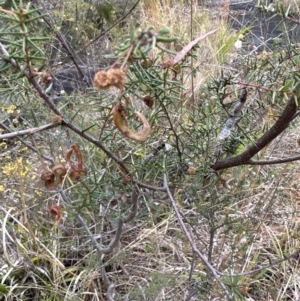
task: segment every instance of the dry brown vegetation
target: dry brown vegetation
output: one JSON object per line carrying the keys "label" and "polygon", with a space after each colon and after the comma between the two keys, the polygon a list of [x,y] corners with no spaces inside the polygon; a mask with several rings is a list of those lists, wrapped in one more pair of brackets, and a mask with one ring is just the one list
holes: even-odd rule
{"label": "dry brown vegetation", "polygon": [[294,14],[298,15],[300,11],[300,1],[298,0],[293,0],[289,1],[285,0],[279,0],[276,2],[278,5],[282,5],[285,10],[289,9],[290,13],[294,13]]}

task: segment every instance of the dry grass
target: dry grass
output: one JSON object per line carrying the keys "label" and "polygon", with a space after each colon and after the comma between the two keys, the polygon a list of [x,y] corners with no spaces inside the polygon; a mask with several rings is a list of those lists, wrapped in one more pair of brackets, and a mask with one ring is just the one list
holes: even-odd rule
{"label": "dry grass", "polygon": [[[192,1],[192,6],[183,1],[175,1],[169,0],[163,2],[159,0],[149,1],[144,0],[141,4],[141,11],[139,27],[144,28],[150,25],[154,26],[155,31],[165,27],[171,28],[171,36],[177,36],[181,39],[170,49],[176,52],[178,52],[192,40],[213,30],[217,29],[217,32],[210,37],[200,42],[194,53],[196,58],[193,62],[193,66],[198,72],[194,81],[196,86],[194,90],[196,92],[206,81],[209,77],[219,76],[224,61],[229,59],[229,56],[234,54],[234,47],[230,48],[230,55],[227,53],[220,56],[221,48],[228,43],[230,39],[235,34],[230,31],[227,22],[229,10],[228,0],[223,5],[210,10],[197,4],[197,1]],[[191,88],[190,75],[186,82],[186,87]]]}
{"label": "dry grass", "polygon": [[300,11],[300,1],[298,0],[278,0],[277,2],[278,4],[283,6],[285,9],[289,8],[290,13],[297,15],[299,15]]}
{"label": "dry grass", "polygon": [[[300,169],[300,165],[295,163],[292,168],[286,165],[270,167],[244,167],[233,175],[228,173],[227,177],[235,176],[230,182],[231,190],[218,186],[217,202],[226,202],[227,197],[231,199],[231,203],[222,210],[215,213],[220,222],[225,219],[235,221],[231,229],[221,228],[215,234],[213,241],[212,263],[222,274],[238,274],[256,269],[273,261],[293,253],[299,249],[298,235],[299,213],[299,183],[298,176]],[[205,290],[206,284],[205,277],[206,273],[201,261],[193,256],[188,243],[179,226],[176,217],[171,212],[161,222],[141,223],[132,231],[128,232],[122,241],[123,247],[107,262],[114,264],[122,262],[125,264],[110,275],[115,283],[123,283],[118,288],[119,294],[123,292],[138,300],[185,300],[189,297],[193,300],[199,300],[199,291],[201,287]],[[298,257],[287,261],[251,275],[228,278],[228,284],[235,292],[236,300],[297,300],[298,284],[300,278]],[[189,199],[181,199],[178,194],[177,198],[180,211],[193,227],[193,236],[196,246],[200,249],[207,249],[211,239],[209,233],[211,229],[207,220],[199,215],[199,209],[196,204],[189,204]],[[224,300],[224,297],[216,287],[208,295],[216,300]],[[281,142],[285,145],[293,145],[294,129]],[[289,155],[293,150],[286,152],[285,148],[277,146],[278,157]],[[167,203],[158,205],[169,211]],[[271,145],[267,150],[274,156]],[[149,209],[148,215],[153,217],[153,212]],[[208,199],[207,208],[211,206]],[[192,285],[197,283],[196,288]]]}

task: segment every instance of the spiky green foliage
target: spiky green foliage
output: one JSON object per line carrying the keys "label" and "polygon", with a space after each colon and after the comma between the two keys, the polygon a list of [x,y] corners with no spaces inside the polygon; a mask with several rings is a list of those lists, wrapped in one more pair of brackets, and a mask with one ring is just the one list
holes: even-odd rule
{"label": "spiky green foliage", "polygon": [[[1,11],[1,19],[6,25],[0,28],[2,118],[12,117],[3,128],[8,136],[0,135],[2,151],[1,160],[1,244],[0,293],[3,298],[19,300],[179,300],[191,299],[241,300],[286,299],[296,296],[298,243],[297,233],[299,188],[296,163],[298,134],[293,128],[297,124],[299,91],[299,45],[291,43],[283,49],[276,48],[273,52],[239,56],[231,49],[243,30],[221,44],[215,54],[227,64],[214,69],[223,71],[198,86],[194,79],[199,78],[200,66],[195,64],[200,50],[212,44],[218,33],[213,32],[197,45],[185,43],[172,35],[172,29],[164,27],[136,29],[132,18],[127,30],[110,55],[111,66],[101,73],[106,81],[96,87],[114,87],[100,90],[83,85],[78,74],[68,86],[74,92],[68,95],[47,84],[50,68],[45,66],[52,41],[61,38],[59,28],[47,23],[42,9],[14,3],[12,7]],[[122,118],[126,118],[128,128],[134,131],[142,129],[135,113],[141,111],[151,126],[151,134],[144,144],[128,139],[127,131],[120,132],[111,114],[116,105],[122,106]],[[259,147],[260,139],[271,133],[273,125],[279,120],[287,130],[272,140],[249,160],[239,162],[232,168],[217,169],[218,164],[242,155],[251,147]],[[51,191],[45,186],[58,164],[68,169]],[[126,77],[125,83],[105,76],[117,73],[122,70]],[[78,72],[95,72],[99,69],[77,64]],[[294,115],[283,118],[282,113],[289,104],[295,111]],[[109,24],[114,11],[110,10],[102,16]],[[65,52],[77,63],[73,50],[66,46]],[[287,160],[285,165],[269,165],[274,160]],[[75,70],[62,65],[63,75]],[[70,3],[65,3],[65,12],[73,12]],[[235,61],[228,66],[231,53],[235,54]],[[84,2],[77,1],[84,15]],[[87,34],[78,37],[83,41],[91,36]],[[58,14],[55,18],[63,23],[63,17]],[[225,128],[229,135],[220,135]],[[45,181],[45,171],[51,174]],[[62,39],[62,45],[71,43]]]}

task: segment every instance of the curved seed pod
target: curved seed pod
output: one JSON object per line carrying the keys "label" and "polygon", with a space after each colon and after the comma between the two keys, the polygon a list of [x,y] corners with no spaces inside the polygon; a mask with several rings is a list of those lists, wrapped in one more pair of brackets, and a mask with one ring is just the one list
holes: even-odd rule
{"label": "curved seed pod", "polygon": [[56,189],[61,182],[62,182],[62,178],[56,178],[53,180],[48,180],[44,182],[46,183],[44,183],[46,188],[50,190],[52,190]]}
{"label": "curved seed pod", "polygon": [[70,173],[71,180],[72,179],[76,181],[79,181],[82,174],[85,175],[87,175],[87,171],[83,169],[78,169],[76,170],[72,170]]}
{"label": "curved seed pod", "polygon": [[52,172],[55,176],[60,178],[66,175],[67,171],[65,167],[66,166],[59,164],[61,165],[56,165],[52,168]]}
{"label": "curved seed pod", "polygon": [[49,208],[50,213],[54,215],[55,215],[56,219],[56,220],[60,220],[61,216],[61,211],[59,207],[55,205],[51,205]]}
{"label": "curved seed pod", "polygon": [[[82,165],[83,165],[82,153],[77,145],[73,145],[71,149],[69,149],[66,155],[66,160],[70,167],[74,170],[79,169],[83,169]],[[74,164],[71,159],[71,157],[74,150],[77,160],[77,168]]]}
{"label": "curved seed pod", "polygon": [[[56,174],[52,171],[44,169],[41,175],[41,179],[44,183],[45,187],[50,190],[52,190],[56,189],[58,185],[62,182],[63,178],[63,177],[60,173],[60,171],[56,170],[59,173],[57,174]],[[57,165],[58,169],[62,169],[60,168],[64,166],[59,165]]]}
{"label": "curved seed pod", "polygon": [[151,132],[151,129],[149,123],[143,114],[136,112],[138,116],[140,121],[143,125],[143,129],[137,132],[135,132],[127,126],[126,122],[124,118],[124,109],[123,107],[119,105],[115,105],[113,109],[113,114],[114,124],[123,135],[128,138],[136,141],[140,143],[144,143],[148,138]]}
{"label": "curved seed pod", "polygon": [[46,181],[54,181],[55,176],[54,175],[52,172],[52,171],[45,169],[44,169],[41,174],[41,180],[45,182]]}

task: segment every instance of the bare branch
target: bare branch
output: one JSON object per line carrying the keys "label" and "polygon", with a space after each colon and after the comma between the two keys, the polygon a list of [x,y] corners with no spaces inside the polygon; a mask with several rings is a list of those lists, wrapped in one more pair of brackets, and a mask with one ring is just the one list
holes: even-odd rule
{"label": "bare branch", "polygon": [[104,266],[102,266],[101,269],[101,276],[103,283],[107,288],[107,299],[110,301],[115,301],[115,300],[112,295],[113,293],[114,287],[115,287],[113,283],[110,282],[106,271]]}
{"label": "bare branch", "polygon": [[51,124],[44,125],[39,127],[27,129],[4,134],[0,135],[0,140],[7,139],[9,139],[26,135],[30,135],[35,133],[47,130],[61,125],[60,123],[49,123]]}
{"label": "bare branch", "polygon": [[[111,252],[116,246],[119,243],[124,223],[132,220],[136,215],[138,207],[138,198],[139,194],[137,188],[133,187],[131,204],[132,203],[131,211],[128,216],[119,219],[118,224],[116,231],[115,237],[108,246],[104,248],[100,246],[95,237],[91,232],[85,221],[82,216],[78,213],[78,218],[81,223],[84,227],[95,246],[98,252],[99,256],[103,254],[107,254]],[[115,285],[109,281],[104,265],[101,268],[102,281],[107,287],[107,296],[108,300],[112,301],[116,300],[112,296]],[[69,203],[64,191],[60,188],[60,193],[63,199],[67,203]]]}
{"label": "bare branch", "polygon": [[[250,87],[255,88],[261,90],[267,91],[268,92],[272,92],[283,93],[283,91],[279,89],[278,90],[265,87],[258,83],[250,83],[238,81],[233,81],[231,82],[237,85],[241,85],[245,87]],[[291,94],[293,92],[284,92],[287,94]]]}
{"label": "bare branch", "polygon": [[114,238],[109,245],[105,248],[97,248],[97,250],[101,253],[107,254],[111,252],[116,246],[119,243],[123,227],[123,224],[132,220],[136,216],[138,205],[138,195],[139,195],[137,190],[134,186],[132,193],[132,203],[131,212],[129,215],[122,219],[122,218],[119,219],[118,224],[116,231],[115,237]]}
{"label": "bare branch", "polygon": [[[217,171],[236,166],[247,164],[251,158],[255,155],[266,146],[273,140],[283,132],[289,125],[297,111],[297,108],[295,96],[293,94],[290,98],[284,110],[281,115],[275,123],[262,137],[257,140],[245,151],[241,154],[235,157],[231,158],[227,158],[223,160],[216,163],[212,168],[213,170]],[[300,86],[298,84],[294,91],[295,94]]]}
{"label": "bare branch", "polygon": [[[28,143],[24,140],[18,136],[15,138],[22,143],[24,145],[31,150],[36,153],[38,153],[38,150],[30,144]],[[41,155],[42,158],[50,162],[54,165],[54,159],[52,157],[44,156],[46,155]],[[8,128],[4,123],[0,123],[0,127],[1,127],[5,130],[9,132],[10,132],[9,126]],[[3,155],[3,154],[4,153],[0,154]],[[1,138],[0,140],[1,142]]]}
{"label": "bare branch", "polygon": [[107,254],[111,252],[116,246],[120,240],[121,235],[122,231],[123,224],[124,224],[122,219],[119,219],[114,238],[107,247],[101,247],[99,243],[96,240],[94,236],[90,231],[87,225],[82,216],[78,214],[78,218],[81,223],[84,227],[92,240],[99,254]]}
{"label": "bare branch", "polygon": [[266,165],[279,164],[293,162],[299,160],[300,160],[300,155],[296,156],[287,158],[272,160],[262,160],[258,161],[254,160],[250,160],[245,164],[248,165]]}

